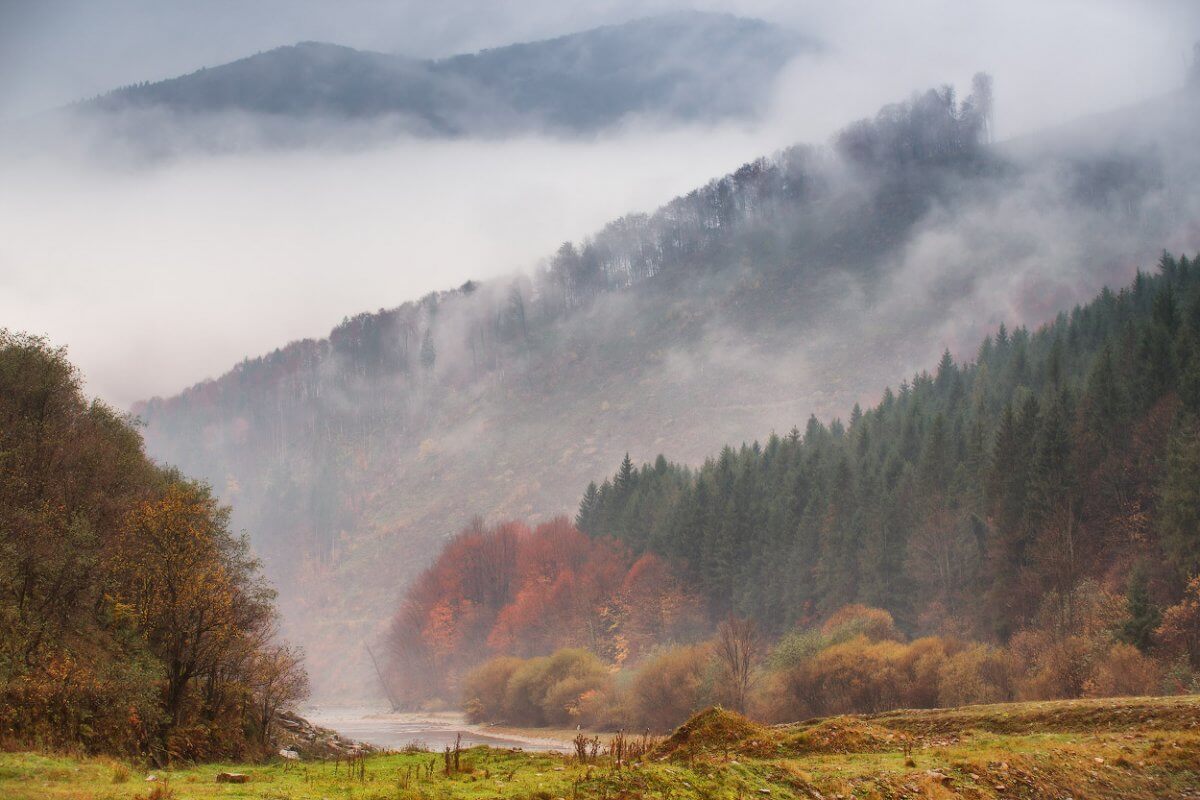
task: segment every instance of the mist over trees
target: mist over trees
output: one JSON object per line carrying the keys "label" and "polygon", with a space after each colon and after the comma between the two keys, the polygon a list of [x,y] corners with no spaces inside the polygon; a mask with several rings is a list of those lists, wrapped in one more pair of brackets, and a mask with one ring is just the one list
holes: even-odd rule
{"label": "mist over trees", "polygon": [[79,376],[64,354],[38,338],[0,331],[0,600],[0,738],[22,746],[80,748],[86,752],[148,757],[155,762],[254,756],[270,750],[275,713],[305,698],[308,686],[299,651],[279,641],[273,591],[264,581],[246,539],[230,531],[228,509],[221,507],[206,486],[154,465],[144,454],[140,434],[125,417],[83,395]]}
{"label": "mist over trees", "polygon": [[[955,340],[1004,306],[1039,320],[1110,273],[1124,280],[1136,258],[1173,240],[1187,224],[1196,164],[1182,141],[1195,98],[1176,95],[1145,108],[1088,122],[1088,148],[1071,148],[1075,131],[1005,147],[988,145],[993,89],[981,75],[965,101],[943,88],[919,94],[847,129],[830,147],[797,147],[752,162],[648,214],[627,215],[581,241],[565,243],[530,275],[480,282],[346,320],[325,339],[296,342],[170,398],[139,405],[151,453],[211,481],[248,529],[281,587],[302,583],[308,590],[282,600],[308,643],[347,640],[329,651],[341,653],[379,629],[402,587],[428,559],[428,548],[480,511],[502,520],[573,505],[580,487],[609,468],[613,454],[676,443],[676,458],[699,461],[716,441],[738,441],[812,411],[830,414],[877,387],[878,371],[894,369],[898,347],[912,357],[932,339]],[[474,503],[465,508],[455,486],[470,486]],[[324,673],[335,676],[351,662],[339,656]],[[328,645],[309,648],[318,659]]]}
{"label": "mist over trees", "polygon": [[[511,599],[488,636],[465,634],[489,604],[445,576],[487,564],[491,574],[507,574],[512,546],[525,541],[546,552],[586,551],[564,519],[532,536],[515,523],[459,536],[408,594],[392,628],[393,681],[422,677],[425,689],[451,700],[457,692],[475,720],[668,729],[712,702],[778,722],[823,715],[1028,699],[1190,692],[1200,685],[1197,516],[1200,505],[1200,263],[1163,254],[1156,275],[1138,274],[1132,285],[1070,310],[1036,331],[1001,326],[965,365],[945,354],[933,372],[919,372],[869,410],[855,406],[847,423],[810,418],[805,429],[723,451],[695,471],[659,458],[638,468],[627,454],[612,477],[585,490],[575,522],[602,551],[637,560],[620,591],[596,594],[573,582],[605,569],[572,567],[564,557],[533,559],[547,570],[492,583]],[[693,609],[688,625],[631,625],[632,620],[668,607]],[[437,652],[441,669],[414,670],[413,654]],[[648,594],[627,586],[654,559]],[[513,617],[537,622],[513,628]],[[462,551],[473,535],[475,556]]]}
{"label": "mist over trees", "polygon": [[712,615],[745,614],[777,633],[825,617],[846,604],[863,603],[887,609],[905,631],[961,635],[1005,643],[1052,604],[1069,630],[1079,587],[1090,580],[1127,594],[1130,613],[1121,636],[1146,651],[1161,643],[1150,632],[1163,610],[1184,599],[1200,566],[1196,535],[1197,417],[1200,401],[1200,270],[1189,258],[1163,255],[1157,275],[1139,274],[1131,286],[1101,295],[1037,330],[1004,328],[985,339],[973,361],[958,365],[947,351],[934,371],[917,373],[871,409],[854,408],[848,420],[823,424],[815,418],[783,435],[723,450],[696,471],[660,459],[636,469],[627,459],[612,477],[584,492],[577,521],[580,529],[686,565],[690,584],[704,593]]}

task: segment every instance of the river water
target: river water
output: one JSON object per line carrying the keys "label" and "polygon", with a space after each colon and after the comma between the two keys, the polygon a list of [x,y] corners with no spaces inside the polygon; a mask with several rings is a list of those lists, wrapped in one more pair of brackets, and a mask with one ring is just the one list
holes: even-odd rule
{"label": "river water", "polygon": [[433,751],[441,751],[447,746],[453,746],[457,736],[461,735],[461,742],[464,747],[483,745],[500,748],[520,748],[533,751],[567,750],[571,745],[558,741],[524,736],[510,733],[490,732],[487,727],[469,723],[459,713],[390,713],[367,707],[329,706],[313,706],[302,710],[301,714],[314,724],[334,730],[344,737],[388,749],[399,749],[416,742]]}

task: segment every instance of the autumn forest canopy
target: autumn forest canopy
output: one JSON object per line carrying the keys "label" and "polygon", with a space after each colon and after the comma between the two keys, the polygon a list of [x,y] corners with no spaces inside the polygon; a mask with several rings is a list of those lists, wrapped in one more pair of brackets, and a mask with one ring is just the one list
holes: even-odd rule
{"label": "autumn forest canopy", "polygon": [[256,757],[271,750],[275,713],[305,698],[308,684],[300,653],[279,640],[273,590],[265,582],[246,538],[230,531],[227,511],[205,486],[149,461],[132,420],[83,395],[80,377],[63,352],[41,339],[0,330],[0,685],[0,744],[68,748],[166,762]]}

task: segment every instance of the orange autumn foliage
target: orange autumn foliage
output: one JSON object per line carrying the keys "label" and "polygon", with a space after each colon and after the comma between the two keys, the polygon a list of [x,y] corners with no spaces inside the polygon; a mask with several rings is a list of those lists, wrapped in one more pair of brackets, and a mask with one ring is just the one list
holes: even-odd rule
{"label": "orange autumn foliage", "polygon": [[464,671],[494,655],[539,656],[564,648],[581,648],[616,666],[641,654],[657,643],[698,630],[702,623],[696,610],[699,606],[667,563],[652,554],[635,559],[628,548],[612,539],[587,537],[561,516],[532,530],[516,521],[488,527],[477,521],[458,534],[410,588],[390,628],[388,681],[406,702],[418,703],[425,699],[417,692],[432,685],[444,696],[454,696]]}

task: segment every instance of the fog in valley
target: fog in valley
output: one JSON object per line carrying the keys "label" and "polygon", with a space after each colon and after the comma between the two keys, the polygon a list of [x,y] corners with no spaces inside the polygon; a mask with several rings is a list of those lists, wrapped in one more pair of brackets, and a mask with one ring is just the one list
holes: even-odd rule
{"label": "fog in valley", "polygon": [[[1189,50],[1192,12],[1186,4],[1066,3],[1049,8],[996,3],[968,16],[951,3],[927,2],[902,14],[886,3],[862,3],[837,11],[815,4],[751,3],[700,7],[763,18],[820,44],[797,56],[764,91],[768,103],[761,117],[694,124],[635,116],[594,134],[453,140],[371,133],[377,122],[322,118],[285,122],[232,113],[171,122],[148,156],[120,121],[28,122],[55,107],[129,83],[160,79],[305,39],[429,57],[564,33],[680,8],[672,4],[575,4],[569,13],[553,4],[528,3],[488,9],[453,4],[434,17],[401,3],[382,11],[373,4],[352,4],[334,11],[315,3],[276,14],[263,2],[246,18],[186,4],[25,4],[7,3],[5,82],[0,88],[0,115],[10,119],[3,160],[0,309],[8,326],[42,332],[71,347],[96,393],[121,407],[155,394],[168,394],[298,337],[321,335],[341,318],[474,280],[529,269],[564,240],[577,239],[625,212],[646,211],[748,160],[797,142],[821,144],[840,127],[916,90],[965,79],[977,69],[991,70],[998,82],[997,134],[1003,139],[1157,94],[1178,85]],[[318,145],[274,148],[262,125],[273,131],[308,126],[322,131]],[[223,153],[189,151],[186,133],[198,127],[219,131]],[[187,46],[163,48],[163,33],[195,28]],[[113,27],[109,38],[85,35],[101,18]],[[154,136],[154,123],[134,116],[138,135]],[[24,132],[31,123],[38,129],[35,147]],[[78,59],[65,62],[66,48],[78,48]],[[169,338],[153,334],[169,324]]]}
{"label": "fog in valley", "polygon": [[[244,18],[223,4],[103,3],[113,36],[99,43],[87,35],[102,6],[82,3],[3,4],[0,47],[0,326],[39,333],[68,348],[93,395],[142,418],[149,455],[209,481],[249,536],[279,589],[285,632],[304,645],[318,697],[359,698],[381,693],[361,645],[395,646],[401,597],[445,540],[472,520],[544,522],[576,511],[587,484],[610,476],[627,452],[637,466],[660,455],[696,467],[722,449],[850,414],[937,364],[944,351],[967,363],[999,325],[1034,327],[1155,265],[1163,248],[1189,253],[1200,246],[1200,159],[1193,144],[1200,99],[1192,60],[1200,13],[1190,2],[921,3],[762,3],[445,3],[259,4]],[[214,66],[309,39],[368,51],[382,75],[437,70],[389,58],[437,59],[690,9],[760,19],[804,43],[777,63],[757,61],[732,33],[729,59],[671,47],[649,75],[622,76],[655,101],[652,109],[617,101],[602,119],[575,117],[569,91],[526,105],[520,87],[570,72],[562,64],[598,55],[538,56],[492,96],[458,73],[419,97],[358,113],[331,111],[319,95],[277,114],[227,106]],[[767,71],[745,103],[695,111],[694,87],[711,85],[740,98],[739,69]],[[184,75],[204,67],[201,83],[151,87],[68,107],[118,87]],[[191,29],[187,44],[162,47],[164,35]],[[421,668],[392,652],[391,674]]]}

